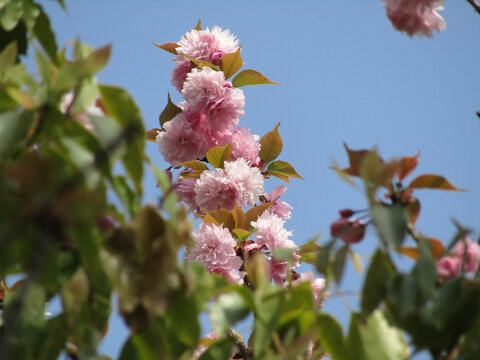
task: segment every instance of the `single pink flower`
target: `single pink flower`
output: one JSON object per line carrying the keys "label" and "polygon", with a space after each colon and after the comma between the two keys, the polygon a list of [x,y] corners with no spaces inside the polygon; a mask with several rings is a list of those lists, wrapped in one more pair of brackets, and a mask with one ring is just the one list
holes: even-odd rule
{"label": "single pink flower", "polygon": [[175,65],[171,73],[170,78],[172,85],[180,92],[181,92],[188,73],[190,73],[193,68],[195,68],[195,64],[194,64],[183,55],[176,55]]}
{"label": "single pink flower", "polygon": [[243,263],[242,259],[237,255],[235,250],[236,242],[230,233],[228,229],[212,224],[202,223],[199,229],[192,232],[192,234],[195,244],[193,248],[188,254],[186,258],[190,261],[195,261],[204,264],[209,271],[222,275],[228,279],[231,283],[242,284],[245,273],[239,270]]}
{"label": "single pink flower", "polygon": [[444,19],[436,12],[443,9],[444,0],[382,0],[386,2],[386,7],[387,15],[395,29],[407,33],[411,38],[413,35],[431,37],[434,30],[439,31],[439,32],[445,30],[446,26]]}
{"label": "single pink flower", "polygon": [[[479,266],[480,258],[480,247],[478,243],[472,242],[469,238],[465,238],[458,241],[454,248],[454,252],[455,256],[459,259],[461,263],[465,261],[465,265],[464,269],[466,273],[471,274],[477,271]],[[467,246],[466,251],[465,250],[465,245]]]}
{"label": "single pink flower", "polygon": [[459,275],[461,270],[461,261],[458,257],[452,256],[446,256],[437,261],[436,264],[438,278],[444,280],[449,279],[455,277]]}
{"label": "single pink flower", "polygon": [[254,206],[259,199],[259,197],[264,191],[264,180],[263,176],[258,168],[251,167],[247,164],[246,160],[242,158],[239,158],[234,161],[229,161],[224,163],[225,172],[229,178],[234,182],[238,190],[238,194],[236,199],[239,207]]}
{"label": "single pink flower", "polygon": [[184,113],[180,113],[171,120],[165,123],[163,127],[167,131],[159,132],[156,138],[160,153],[162,154],[165,160],[175,166],[178,166],[177,162],[182,162],[194,160],[204,157],[206,150],[204,146],[203,136],[192,129],[185,116]]}
{"label": "single pink flower", "polygon": [[330,228],[331,232],[331,236],[339,238],[343,241],[348,244],[353,243],[358,243],[364,238],[366,230],[366,224],[361,220],[353,218],[344,218],[342,217],[331,224]]}
{"label": "single pink flower", "polygon": [[207,117],[207,126],[213,130],[222,132],[226,130],[232,131],[234,127],[238,124],[238,118],[244,115],[244,110],[245,98],[242,90],[232,87],[231,83],[225,80],[223,72],[216,71],[208,67],[200,69],[193,69],[188,75],[183,87],[182,92],[189,109],[194,112],[203,112]]}
{"label": "single pink flower", "polygon": [[235,202],[238,197],[238,189],[234,181],[228,177],[223,169],[216,169],[212,171],[203,171],[195,186],[195,200],[199,207],[206,210],[211,211],[222,209],[232,210],[235,206]]}
{"label": "single pink flower", "polygon": [[263,194],[263,199],[261,199],[261,202],[264,203],[268,202],[275,201],[273,205],[269,209],[270,212],[284,219],[291,219],[291,211],[292,207],[287,203],[277,199],[286,191],[287,187],[283,185],[279,185],[281,186],[276,187],[272,192]]}
{"label": "single pink flower", "polygon": [[278,216],[266,210],[256,221],[251,222],[251,225],[257,230],[255,234],[256,240],[259,245],[266,245],[269,250],[273,252],[275,248],[297,248],[296,244],[289,238],[292,234],[292,232],[285,230],[284,225],[285,221]]}
{"label": "single pink flower", "polygon": [[180,45],[176,49],[179,54],[185,54],[197,60],[213,62],[211,63],[218,65],[222,56],[227,53],[232,53],[238,50],[238,41],[235,36],[228,30],[222,30],[219,26],[214,26],[211,30],[207,29],[203,30],[192,30],[186,33],[177,44]]}
{"label": "single pink flower", "polygon": [[251,134],[250,131],[243,127],[238,127],[233,133],[231,137],[232,148],[232,152],[231,159],[234,160],[238,158],[243,158],[248,162],[250,166],[257,166],[260,161],[258,154],[260,150],[259,137],[260,136]]}

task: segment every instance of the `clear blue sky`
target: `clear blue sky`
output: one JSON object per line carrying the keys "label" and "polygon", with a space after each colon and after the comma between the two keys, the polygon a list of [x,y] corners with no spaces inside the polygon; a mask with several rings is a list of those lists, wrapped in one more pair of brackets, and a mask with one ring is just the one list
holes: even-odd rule
{"label": "clear blue sky", "polygon": [[[385,15],[384,4],[380,0],[358,1],[284,1],[280,0],[258,1],[118,1],[66,1],[67,14],[52,1],[42,1],[50,16],[60,45],[77,37],[94,46],[112,43],[113,49],[110,65],[98,75],[101,82],[121,85],[129,90],[141,108],[147,129],[158,127],[158,116],[166,102],[167,92],[171,92],[175,102],[182,98],[170,84],[169,75],[173,65],[170,54],[154,47],[152,43],[175,42],[201,18],[204,26],[219,25],[235,33],[243,46],[242,54],[246,68],[257,69],[282,85],[244,88],[246,99],[246,116],[240,119],[242,125],[262,136],[281,121],[280,132],[284,140],[284,151],[280,159],[291,162],[306,180],[294,180],[283,198],[293,206],[293,217],[285,226],[294,232],[294,240],[299,244],[321,231],[327,240],[329,225],[336,218],[338,209],[348,207],[359,209],[367,206],[361,190],[352,188],[340,180],[329,167],[333,158],[345,166],[347,161],[342,142],[355,149],[377,146],[385,158],[421,153],[419,166],[414,174],[437,173],[444,175],[454,184],[471,191],[464,193],[418,191],[423,210],[416,226],[426,235],[449,241],[455,230],[450,218],[456,218],[478,232],[480,223],[480,121],[474,113],[480,109],[480,18],[465,1],[446,0],[446,10],[441,13],[447,22],[447,30],[431,39],[410,38],[393,30]],[[118,353],[126,333],[120,319],[114,316],[102,349],[113,356]],[[348,311],[338,299],[331,299],[324,308],[347,324]],[[154,201],[159,195],[151,175],[145,179],[145,200]],[[364,242],[355,249],[367,257],[377,244],[371,231]],[[360,278],[350,269],[343,285],[344,290],[359,290]],[[153,143],[147,143],[147,150],[154,162],[161,167],[166,166]],[[279,183],[270,180],[266,188],[270,190]],[[352,304],[356,304],[355,297],[348,297]]]}

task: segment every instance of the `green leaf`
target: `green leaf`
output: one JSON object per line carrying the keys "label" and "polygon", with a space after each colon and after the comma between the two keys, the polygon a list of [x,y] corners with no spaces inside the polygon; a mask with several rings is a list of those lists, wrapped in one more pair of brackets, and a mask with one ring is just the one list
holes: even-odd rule
{"label": "green leaf", "polygon": [[175,55],[178,55],[176,48],[180,46],[176,43],[170,42],[162,44],[156,44],[154,41],[153,43],[155,46],[164,50]]}
{"label": "green leaf", "polygon": [[7,31],[11,31],[16,27],[20,20],[23,14],[23,7],[21,1],[10,1],[2,10],[0,21],[0,25]]}
{"label": "green leaf", "polygon": [[108,61],[110,57],[111,49],[111,45],[107,45],[94,50],[90,53],[85,60],[84,67],[88,75],[88,76],[92,76],[99,71],[104,68]]}
{"label": "green leaf", "polygon": [[207,214],[201,217],[203,221],[209,223],[213,223],[219,226],[221,225],[222,227],[227,228],[231,230],[235,228],[235,220],[233,214],[229,210],[223,209],[212,211],[203,210]]}
{"label": "green leaf", "polygon": [[368,315],[374,311],[385,297],[386,295],[387,284],[390,278],[395,271],[395,268],[393,264],[385,253],[379,249],[374,255],[366,275],[362,291],[361,306],[363,314]]}
{"label": "green leaf", "polygon": [[0,154],[4,155],[12,152],[23,143],[26,138],[27,134],[33,123],[34,118],[36,114],[35,112],[31,111],[19,113],[15,111],[16,112],[7,112],[0,114]]}
{"label": "green leaf", "polygon": [[374,205],[371,211],[371,215],[379,235],[384,244],[393,244],[398,249],[401,247],[407,230],[408,217],[403,207],[399,205],[388,206],[384,205]]}
{"label": "green leaf", "polygon": [[123,143],[127,143],[127,150],[123,156],[123,162],[128,174],[135,184],[137,193],[141,194],[142,190],[141,183],[143,172],[144,146],[144,129],[141,115],[139,109],[130,95],[124,90],[118,87],[103,85],[99,87],[103,105],[106,109],[107,113],[116,120],[123,128],[123,136],[117,139],[118,144],[117,147]]}
{"label": "green leaf", "polygon": [[349,344],[351,348],[351,353],[355,354],[355,358],[361,360],[379,359],[386,360],[404,360],[408,359],[410,354],[408,346],[403,336],[402,332],[395,328],[390,326],[382,312],[376,309],[365,321],[357,314],[352,314],[349,336]]}
{"label": "green leaf", "polygon": [[150,164],[150,166],[152,170],[159,185],[164,192],[171,188],[171,183],[169,178],[165,171],[152,164]]}
{"label": "green leaf", "polygon": [[0,74],[6,70],[10,66],[14,65],[17,58],[18,52],[18,48],[16,40],[8,45],[0,55]]}
{"label": "green leaf", "polygon": [[314,241],[305,244],[300,247],[299,251],[301,256],[300,261],[308,263],[312,265],[314,265],[318,262],[317,255],[321,247]]}
{"label": "green leaf", "polygon": [[440,190],[461,191],[466,191],[458,188],[453,185],[445,178],[443,176],[431,174],[424,174],[416,178],[410,183],[409,188],[422,189],[436,189]]}
{"label": "green leaf", "polygon": [[351,360],[347,344],[343,336],[341,327],[335,319],[329,315],[322,313],[318,315],[317,325],[318,335],[322,346],[330,355],[333,360]]}
{"label": "green leaf", "polygon": [[200,68],[207,67],[217,71],[219,70],[217,66],[212,63],[207,61],[203,61],[197,60],[183,53],[180,54],[182,55],[189,60],[198,67]]}
{"label": "green leaf", "polygon": [[119,198],[122,202],[129,213],[132,215],[136,213],[140,207],[140,203],[138,198],[135,193],[130,187],[125,177],[120,175],[116,175],[118,176],[113,177],[113,181],[112,184],[115,191]]}
{"label": "green leaf", "polygon": [[220,70],[224,72],[225,79],[229,79],[232,76],[241,68],[243,64],[243,60],[240,54],[241,48],[240,46],[237,51],[233,53],[224,54],[221,59],[219,64]]}
{"label": "green leaf", "polygon": [[239,228],[234,228],[236,229],[231,230],[232,234],[236,237],[235,238],[241,241],[244,241],[254,232]]}
{"label": "green leaf", "polygon": [[276,328],[281,313],[285,298],[283,291],[279,290],[271,293],[261,298],[256,307],[255,314],[254,334],[253,345],[255,358],[261,358],[271,341],[272,335]]}
{"label": "green leaf", "polygon": [[250,313],[250,309],[243,296],[236,292],[232,292],[223,294],[218,297],[210,310],[210,321],[215,332],[219,336],[235,325],[239,321],[245,318]]}
{"label": "green leaf", "polygon": [[50,25],[50,20],[41,7],[39,7],[41,11],[36,21],[33,31],[34,35],[38,40],[47,54],[54,64],[58,65],[57,50],[57,46],[54,33]]}
{"label": "green leaf", "polygon": [[242,71],[236,75],[232,82],[234,87],[240,87],[248,85],[276,84],[280,84],[270,80],[258,71],[250,69]]}
{"label": "green leaf", "polygon": [[175,332],[175,337],[184,344],[190,348],[194,348],[197,344],[200,337],[200,331],[201,333],[200,325],[198,321],[198,312],[193,294],[188,295],[185,289],[180,289],[173,297],[166,313],[166,318],[171,329],[171,330]]}
{"label": "green leaf", "polygon": [[330,256],[331,250],[332,250],[335,243],[335,240],[333,240],[329,242],[319,250],[317,257],[317,262],[316,267],[319,272],[323,274],[327,275],[327,270],[330,263]]}
{"label": "green leaf", "polygon": [[162,128],[163,128],[164,124],[169,121],[182,112],[182,110],[171,101],[170,95],[168,92],[168,99],[167,104],[163,111],[162,112],[159,117],[159,123]]}
{"label": "green leaf", "polygon": [[229,160],[230,156],[232,152],[232,144],[228,144],[224,146],[216,146],[209,149],[206,154],[206,157],[209,163],[216,168],[223,168],[224,162]]}
{"label": "green leaf", "polygon": [[425,302],[430,296],[435,289],[436,284],[437,280],[437,276],[436,263],[431,251],[428,241],[424,239],[420,239],[419,248],[420,251],[419,258],[414,270],[414,273],[417,278],[420,294]]}
{"label": "green leaf", "polygon": [[282,175],[288,177],[299,178],[303,179],[296,171],[293,166],[289,163],[284,161],[277,160],[269,164],[268,168],[267,166],[267,171],[272,175],[276,176],[278,175]]}
{"label": "green leaf", "polygon": [[229,359],[233,345],[231,339],[227,338],[215,342],[207,348],[207,350],[200,356],[199,360],[212,360]]}
{"label": "green leaf", "polygon": [[344,274],[346,256],[348,251],[348,247],[349,246],[345,245],[339,249],[336,253],[333,263],[333,274],[335,279],[338,284],[340,284],[343,277],[343,272]]}
{"label": "green leaf", "polygon": [[261,148],[259,153],[259,157],[266,163],[268,163],[274,160],[279,156],[282,151],[283,147],[283,142],[279,133],[278,130],[280,123],[278,123],[273,130],[263,136],[260,141]]}

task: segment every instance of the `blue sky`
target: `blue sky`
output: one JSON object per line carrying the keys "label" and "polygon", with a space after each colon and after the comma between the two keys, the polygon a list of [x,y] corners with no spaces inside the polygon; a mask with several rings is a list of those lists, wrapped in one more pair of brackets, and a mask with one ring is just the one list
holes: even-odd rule
{"label": "blue sky", "polygon": [[[441,13],[447,23],[447,30],[431,39],[410,38],[393,30],[385,14],[384,3],[379,0],[359,1],[290,1],[280,0],[258,1],[120,1],[66,0],[67,13],[52,1],[42,1],[50,16],[60,45],[78,37],[94,47],[112,43],[113,51],[110,63],[99,75],[100,82],[123,86],[132,94],[142,111],[147,129],[158,127],[158,116],[166,104],[167,91],[176,102],[181,100],[180,94],[170,85],[171,55],[155,47],[152,43],[175,42],[201,18],[205,27],[217,25],[231,30],[240,40],[245,67],[258,70],[282,85],[244,88],[246,99],[245,115],[239,123],[261,136],[281,121],[280,132],[284,141],[284,150],[280,158],[292,163],[305,180],[294,180],[282,199],[293,205],[293,214],[286,227],[294,232],[294,239],[299,245],[321,231],[324,241],[328,239],[329,224],[337,218],[337,210],[346,207],[361,209],[367,207],[361,188],[353,188],[341,181],[329,167],[335,158],[340,165],[348,165],[343,142],[353,149],[377,147],[385,158],[421,153],[415,174],[436,173],[446,176],[456,186],[470,190],[465,193],[417,191],[423,209],[416,226],[426,235],[448,242],[456,231],[450,219],[455,218],[478,232],[480,216],[480,121],[474,113],[480,109],[479,44],[480,18],[465,1],[446,0],[446,10]],[[115,316],[102,349],[112,355],[116,355],[126,334],[120,319]],[[344,305],[336,298],[328,301],[325,310],[339,318],[346,327],[349,315]],[[371,229],[365,241],[354,248],[367,259],[377,244]],[[150,173],[145,180],[145,201],[154,201],[160,196]],[[358,291],[361,280],[350,268],[342,289]],[[159,167],[167,167],[153,143],[147,143],[148,154]],[[269,191],[281,182],[268,181],[266,186]],[[355,297],[347,297],[355,307]]]}

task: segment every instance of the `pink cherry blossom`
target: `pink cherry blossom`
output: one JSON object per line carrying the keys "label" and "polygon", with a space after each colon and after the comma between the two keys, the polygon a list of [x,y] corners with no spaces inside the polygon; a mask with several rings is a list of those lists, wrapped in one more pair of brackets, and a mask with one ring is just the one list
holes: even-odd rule
{"label": "pink cherry blossom", "polygon": [[196,178],[182,178],[184,179],[179,179],[177,183],[175,184],[174,189],[178,196],[180,200],[181,200],[187,205],[190,210],[195,211],[199,211],[200,209],[197,204],[195,200],[195,185],[198,179]]}
{"label": "pink cherry blossom", "polygon": [[319,309],[323,308],[324,301],[328,299],[329,295],[328,291],[326,289],[326,284],[325,279],[321,278],[316,278],[312,271],[308,271],[301,274],[297,282],[306,282],[306,281],[310,282],[312,289],[313,296],[316,307]]}
{"label": "pink cherry blossom", "polygon": [[234,161],[225,162],[224,164],[225,172],[228,176],[236,184],[238,191],[238,195],[236,199],[239,207],[243,207],[246,205],[253,206],[259,200],[259,196],[264,192],[264,180],[263,176],[258,168],[253,168],[248,165],[245,159],[239,158]]}
{"label": "pink cherry blossom", "polygon": [[[104,112],[101,107],[97,106],[98,105],[94,102],[88,106],[83,112],[76,112],[73,117],[81,124],[90,132],[94,132],[95,130],[94,126],[89,118],[89,115],[100,116],[105,116]],[[68,93],[63,96],[59,107],[61,112],[66,113],[69,107],[74,99],[73,93]]]}
{"label": "pink cherry blossom", "polygon": [[344,242],[348,244],[353,243],[358,243],[364,238],[366,229],[366,224],[361,220],[353,218],[346,218],[342,217],[331,224],[330,228],[331,232],[331,236],[339,238]]}
{"label": "pink cherry blossom", "polygon": [[279,198],[286,191],[287,187],[283,185],[279,185],[281,186],[276,187],[272,192],[263,194],[262,204],[263,203],[274,201],[274,204],[269,208],[270,212],[284,219],[291,219],[291,211],[292,207],[288,203],[281,201],[275,200]]}
{"label": "pink cherry blossom", "polygon": [[267,210],[255,221],[250,224],[257,230],[255,234],[256,242],[260,245],[266,245],[270,251],[274,251],[275,248],[297,248],[296,244],[289,238],[292,234],[292,232],[285,230],[284,225],[285,221],[278,216],[272,213]]}
{"label": "pink cherry blossom", "polygon": [[212,224],[202,223],[199,229],[192,232],[192,234],[195,244],[193,248],[188,254],[186,258],[190,261],[195,261],[204,264],[209,271],[222,275],[232,282],[238,284],[242,284],[245,273],[238,271],[243,263],[242,259],[237,255],[235,250],[236,242],[230,233],[228,229]]}
{"label": "pink cherry blossom", "polygon": [[387,15],[395,29],[407,33],[411,38],[413,35],[431,37],[434,30],[441,31],[445,30],[446,26],[444,19],[436,12],[443,9],[444,0],[384,0],[386,4]]}
{"label": "pink cherry blossom", "polygon": [[238,127],[233,133],[231,137],[232,148],[232,152],[231,159],[234,160],[238,158],[243,158],[248,162],[250,166],[257,166],[260,161],[258,154],[260,150],[259,137],[260,136],[251,134],[250,131],[243,127]]}
{"label": "pink cherry blossom", "polygon": [[461,261],[458,257],[454,256],[446,256],[437,261],[436,264],[438,278],[444,280],[449,279],[455,277],[459,275],[461,270]]}
{"label": "pink cherry blossom", "polygon": [[[457,242],[454,248],[454,253],[456,257],[461,261],[459,262],[465,262],[464,269],[466,273],[471,274],[477,271],[479,266],[480,258],[480,247],[478,243],[473,242],[468,238],[464,238]],[[468,247],[465,253],[465,245]]]}
{"label": "pink cherry blossom", "polygon": [[238,50],[238,41],[232,33],[231,35],[229,30],[223,30],[218,26],[214,26],[211,30],[207,29],[203,30],[190,30],[177,44],[180,46],[176,49],[179,54],[185,54],[194,59],[204,61],[209,61],[216,65],[218,65],[222,56],[227,53],[232,53]]}
{"label": "pink cherry blossom", "polygon": [[204,147],[203,135],[193,130],[186,118],[184,113],[180,113],[171,120],[165,123],[164,126],[165,132],[159,132],[156,138],[160,153],[162,154],[165,160],[176,166],[178,162],[182,162],[189,161],[204,157],[206,150]]}
{"label": "pink cherry blossom", "polygon": [[194,112],[203,112],[207,117],[207,126],[214,130],[219,131],[232,130],[238,123],[238,118],[244,115],[244,110],[245,98],[242,90],[232,87],[231,83],[225,80],[223,72],[216,71],[208,67],[200,69],[193,69],[188,75],[181,92],[184,97],[189,109]]}
{"label": "pink cherry blossom", "polygon": [[238,196],[238,189],[234,181],[230,179],[223,169],[218,169],[211,171],[203,171],[195,186],[195,200],[199,207],[206,210],[211,211],[222,209],[232,210],[235,206],[235,202]]}
{"label": "pink cherry blossom", "polygon": [[196,66],[192,62],[182,55],[176,55],[176,63],[171,73],[170,78],[172,84],[180,93],[183,88],[184,83],[186,79],[187,75]]}

